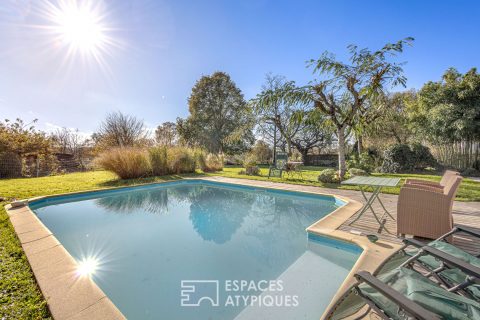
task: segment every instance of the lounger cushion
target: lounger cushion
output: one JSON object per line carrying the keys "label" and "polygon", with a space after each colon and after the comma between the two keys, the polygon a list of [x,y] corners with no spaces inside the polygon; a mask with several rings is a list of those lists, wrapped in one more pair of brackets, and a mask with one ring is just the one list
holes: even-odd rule
{"label": "lounger cushion", "polygon": [[[445,319],[460,319],[458,320],[480,319],[480,303],[456,294],[446,291],[437,284],[415,271],[402,267],[378,276],[378,279],[426,309],[439,315]],[[359,286],[361,293],[369,298],[378,306],[390,317],[394,319],[415,319],[406,317],[396,304],[385,297],[376,290],[364,283]]]}

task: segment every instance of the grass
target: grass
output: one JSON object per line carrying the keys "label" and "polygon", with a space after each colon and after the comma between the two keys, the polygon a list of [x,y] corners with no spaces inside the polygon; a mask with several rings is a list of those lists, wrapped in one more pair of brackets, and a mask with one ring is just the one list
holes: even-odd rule
{"label": "grass", "polygon": [[[260,180],[266,180],[294,184],[309,185],[328,188],[340,189],[359,190],[359,188],[355,186],[350,186],[337,184],[323,183],[318,181],[317,178],[320,172],[326,168],[318,167],[303,167],[302,176],[296,175],[290,177],[286,175],[282,178],[268,178],[268,166],[261,166],[260,171],[261,176],[252,176],[240,175],[239,173],[243,168],[239,166],[230,166],[223,169],[223,172],[219,172],[205,175],[213,175],[237,178]],[[456,200],[463,201],[480,201],[480,182],[474,181],[470,179],[464,179],[457,193]],[[406,178],[415,178],[433,181],[440,181],[441,175],[429,174],[383,174],[375,173],[374,176],[385,177],[397,177],[402,179],[397,187],[389,188],[383,188],[381,193],[395,194],[399,194],[400,188],[403,184]]]}
{"label": "grass", "polygon": [[[114,174],[104,171],[77,173],[55,176],[36,178],[5,179],[0,181],[0,196],[9,199],[13,198],[22,199],[38,196],[80,191],[101,189],[109,187],[129,186],[139,184],[174,180],[190,176],[221,176],[237,178],[274,181],[293,184],[311,185],[330,188],[349,189],[357,189],[352,186],[342,186],[338,184],[324,184],[317,181],[318,173],[325,168],[313,167],[306,167],[301,177],[268,178],[268,167],[261,167],[261,176],[254,176],[238,175],[242,167],[228,166],[221,172],[201,174],[177,175],[126,180],[119,180]],[[39,319],[50,318],[46,303],[36,283],[29,265],[3,206],[8,202],[0,202],[0,319]],[[461,186],[457,196],[457,200],[468,201],[480,201],[480,183],[466,178]],[[405,178],[410,177],[439,181],[441,176],[436,175],[414,174],[374,174],[380,176],[402,178],[402,184]],[[398,194],[400,187],[394,188],[385,188],[383,192]]]}

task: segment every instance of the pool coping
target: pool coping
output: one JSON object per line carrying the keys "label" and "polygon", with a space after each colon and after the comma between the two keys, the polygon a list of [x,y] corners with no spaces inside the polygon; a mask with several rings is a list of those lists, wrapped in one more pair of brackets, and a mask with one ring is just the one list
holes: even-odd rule
{"label": "pool coping", "polygon": [[[39,286],[46,300],[51,313],[54,319],[84,320],[91,319],[127,319],[90,277],[80,277],[76,274],[77,262],[29,207],[30,202],[49,198],[129,188],[140,186],[169,183],[175,181],[165,181],[131,186],[113,187],[87,191],[73,192],[35,197],[19,201],[20,206],[5,205],[5,208],[18,237]],[[379,241],[373,244],[364,236],[354,234],[336,229],[361,208],[363,204],[349,198],[317,191],[297,185],[291,185],[261,181],[218,177],[204,177],[200,178],[189,178],[177,180],[201,180],[288,191],[334,197],[346,203],[307,228],[307,232],[336,239],[342,241],[355,244],[363,250],[360,256],[322,315],[323,320],[337,300],[343,296],[355,281],[353,276],[357,271],[362,270],[373,272],[390,256],[399,249],[400,245],[384,241]]]}

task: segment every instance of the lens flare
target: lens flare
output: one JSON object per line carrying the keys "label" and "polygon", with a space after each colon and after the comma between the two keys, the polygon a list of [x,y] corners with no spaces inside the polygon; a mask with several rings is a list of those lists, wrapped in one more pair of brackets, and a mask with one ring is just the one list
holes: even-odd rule
{"label": "lens flare", "polygon": [[74,62],[79,62],[84,66],[93,62],[109,73],[106,57],[112,55],[113,48],[120,48],[119,41],[113,35],[114,29],[109,24],[108,18],[110,15],[105,4],[100,0],[47,0],[38,4],[35,8],[35,16],[39,19],[39,23],[30,26],[43,34],[42,38],[47,40],[45,48],[54,54],[52,56],[63,56],[60,66],[66,70],[74,66]]}
{"label": "lens flare", "polygon": [[78,264],[77,269],[77,275],[84,277],[89,277],[93,275],[97,269],[98,267],[98,261],[94,258],[87,258],[77,263]]}

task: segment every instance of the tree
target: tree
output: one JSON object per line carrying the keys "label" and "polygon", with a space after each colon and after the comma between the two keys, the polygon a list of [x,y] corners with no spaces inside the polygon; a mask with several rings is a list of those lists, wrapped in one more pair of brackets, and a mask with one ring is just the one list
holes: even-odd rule
{"label": "tree", "polygon": [[101,124],[97,132],[92,135],[92,137],[98,147],[102,149],[110,147],[122,147],[141,146],[148,143],[148,135],[143,121],[138,119],[134,116],[126,115],[118,111],[117,112],[109,113]]}
{"label": "tree", "polygon": [[[418,135],[430,143],[440,148],[442,160],[448,164],[463,168],[469,167],[475,162],[479,160],[480,128],[480,75],[474,67],[463,75],[453,68],[446,70],[441,81],[427,83],[418,92],[416,101],[412,105],[413,122]],[[458,160],[453,161],[454,155],[461,155]]]}
{"label": "tree", "polygon": [[161,145],[168,146],[172,146],[176,144],[178,139],[176,124],[172,122],[165,122],[160,125],[157,128],[155,132],[155,138],[157,143]]}
{"label": "tree", "polygon": [[381,96],[375,103],[384,104],[381,108],[383,111],[382,115],[380,116],[374,121],[365,126],[364,131],[365,135],[371,144],[387,146],[386,145],[394,143],[401,144],[407,144],[415,140],[415,135],[411,123],[411,111],[409,107],[416,99],[416,94],[412,89],[411,91],[399,92]]}
{"label": "tree", "polygon": [[251,152],[255,157],[257,162],[261,164],[265,164],[269,162],[272,158],[272,149],[270,145],[268,145],[265,141],[261,140],[257,140],[251,151]]}
{"label": "tree", "polygon": [[253,124],[253,119],[251,111],[245,101],[241,92],[230,78],[228,74],[221,72],[216,72],[210,76],[204,76],[199,80],[195,84],[188,102],[190,115],[187,119],[178,119],[177,124],[178,132],[182,141],[190,145],[196,145],[204,147],[210,152],[215,153],[223,152],[229,154],[245,151],[254,141],[252,130]]}
{"label": "tree", "polygon": [[299,127],[297,131],[290,139],[290,144],[298,150],[302,156],[303,162],[306,162],[306,158],[309,152],[314,148],[322,149],[332,144],[334,131],[332,127],[328,122],[325,116],[316,110],[314,110],[301,115],[300,114],[300,119],[294,119],[292,120],[299,123]]}
{"label": "tree", "polygon": [[71,129],[64,127],[62,128],[57,128],[51,135],[52,140],[55,147],[59,152],[64,153],[68,153],[78,155],[80,148],[85,144],[85,140],[80,135],[78,129]]}
{"label": "tree", "polygon": [[367,49],[359,50],[357,46],[352,45],[348,47],[350,55],[349,62],[345,63],[336,59],[334,55],[328,52],[324,52],[319,59],[311,60],[307,66],[313,67],[313,72],[319,74],[323,80],[315,80],[306,86],[298,87],[292,82],[282,90],[277,90],[270,94],[257,96],[257,103],[270,104],[274,101],[283,101],[288,104],[300,104],[314,108],[328,116],[330,122],[335,126],[338,141],[339,175],[342,179],[346,171],[346,163],[345,159],[346,141],[345,133],[348,128],[354,126],[374,112],[378,112],[369,101],[386,92],[387,86],[405,86],[406,80],[403,74],[402,64],[389,61],[395,54],[403,52],[404,46],[412,42],[414,38],[407,38],[392,44],[386,44],[382,49],[373,52]]}

